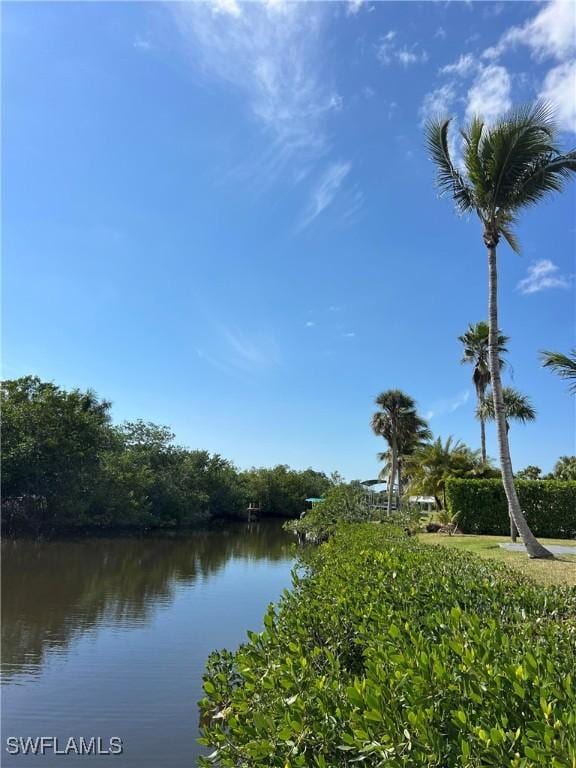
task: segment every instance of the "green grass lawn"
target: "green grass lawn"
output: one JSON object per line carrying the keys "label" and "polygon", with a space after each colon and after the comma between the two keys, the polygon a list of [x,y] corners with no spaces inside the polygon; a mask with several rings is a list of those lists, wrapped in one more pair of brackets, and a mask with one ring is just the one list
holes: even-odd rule
{"label": "green grass lawn", "polygon": [[457,535],[451,536],[426,533],[419,533],[417,539],[426,544],[442,546],[473,552],[480,556],[497,560],[517,570],[536,581],[546,585],[571,585],[576,586],[576,541],[572,540],[552,539],[540,539],[541,543],[545,544],[574,545],[574,555],[556,555],[554,560],[531,560],[525,553],[508,551],[498,546],[502,543],[508,542],[509,538],[502,536]]}

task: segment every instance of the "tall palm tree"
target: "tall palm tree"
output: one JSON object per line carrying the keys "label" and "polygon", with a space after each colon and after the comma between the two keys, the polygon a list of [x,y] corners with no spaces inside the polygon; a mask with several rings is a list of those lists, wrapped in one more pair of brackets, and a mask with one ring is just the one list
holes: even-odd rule
{"label": "tall palm tree", "polygon": [[[510,420],[516,420],[523,423],[536,420],[536,412],[529,398],[511,387],[503,387],[502,391],[503,397],[506,430],[508,433],[510,426]],[[476,413],[477,418],[487,421],[495,421],[494,399],[491,394],[487,394],[479,401]]]}
{"label": "tall palm tree", "polygon": [[451,119],[431,121],[427,127],[427,144],[438,173],[438,184],[441,192],[451,194],[460,213],[475,212],[480,219],[483,239],[488,255],[489,293],[489,361],[502,475],[510,514],[522,536],[530,557],[552,557],[551,553],[539,543],[532,533],[522,512],[516,491],[508,442],[498,354],[497,247],[502,236],[514,250],[519,252],[519,244],[512,229],[521,210],[538,202],[550,192],[561,190],[565,181],[576,169],[576,151],[562,153],[557,142],[557,131],[550,108],[541,102],[531,107],[516,109],[490,126],[476,116],[462,134],[464,141],[463,171],[456,165],[450,154],[448,136]]}
{"label": "tall palm tree", "polygon": [[[474,324],[470,324],[466,332],[458,338],[464,348],[461,362],[473,364],[473,382],[475,387],[478,404],[483,398],[491,380],[488,357],[489,325],[484,320]],[[499,333],[497,339],[500,368],[504,366],[503,354],[507,352],[506,344],[509,338]],[[480,415],[481,435],[481,455],[483,463],[487,461],[486,448],[485,420]]]}
{"label": "tall palm tree", "polygon": [[568,356],[561,353],[549,351],[544,351],[541,353],[542,365],[550,368],[561,377],[569,380],[569,391],[576,394],[576,348],[573,348]]}
{"label": "tall palm tree", "polygon": [[395,484],[398,473],[398,460],[402,450],[406,450],[427,427],[426,423],[417,413],[415,400],[401,390],[393,389],[379,394],[375,401],[379,409],[372,417],[371,424],[374,433],[383,437],[387,441],[390,451],[390,471],[388,483],[388,515],[391,511]]}

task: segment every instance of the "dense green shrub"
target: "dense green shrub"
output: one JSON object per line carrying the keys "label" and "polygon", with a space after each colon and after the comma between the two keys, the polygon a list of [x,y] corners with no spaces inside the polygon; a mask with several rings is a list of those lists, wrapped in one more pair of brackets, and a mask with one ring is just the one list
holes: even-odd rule
{"label": "dense green shrub", "polygon": [[[576,537],[576,481],[540,480],[517,480],[516,485],[521,507],[534,534],[541,537],[554,537],[571,538]],[[452,478],[447,481],[446,490],[448,509],[452,514],[459,513],[458,524],[462,531],[466,533],[505,535],[509,530],[509,521],[506,498],[501,480],[473,480]]]}
{"label": "dense green shrub", "polygon": [[390,528],[373,524],[342,526],[328,542],[313,552],[307,572],[294,575],[293,588],[265,615],[263,633],[249,633],[249,641],[233,654],[224,652],[211,655],[204,683],[206,696],[202,701],[203,743],[215,750],[199,764],[235,768],[259,766],[332,768],[352,765],[436,768],[572,767],[576,758],[576,697],[572,675],[575,667],[576,589],[546,591],[493,563],[445,548],[431,548],[408,539],[390,538]]}
{"label": "dense green shrub", "polygon": [[365,492],[355,485],[339,484],[328,490],[323,501],[315,505],[312,509],[305,512],[300,519],[290,521],[284,525],[285,529],[295,533],[309,541],[317,543],[327,539],[341,522],[365,522],[371,519],[371,511],[367,501]]}

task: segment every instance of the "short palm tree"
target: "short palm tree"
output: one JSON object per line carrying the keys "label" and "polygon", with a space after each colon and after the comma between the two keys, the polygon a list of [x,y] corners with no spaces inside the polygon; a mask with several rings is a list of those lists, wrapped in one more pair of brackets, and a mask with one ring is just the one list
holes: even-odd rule
{"label": "short palm tree", "polygon": [[568,356],[561,353],[548,351],[543,351],[541,354],[542,363],[543,367],[549,367],[562,378],[569,380],[569,391],[576,394],[576,348],[573,348]]}
{"label": "short palm tree", "polygon": [[502,236],[514,250],[519,252],[519,243],[512,229],[521,210],[538,202],[550,192],[561,190],[565,181],[576,169],[576,151],[562,153],[557,142],[557,132],[550,108],[541,102],[533,106],[514,110],[490,126],[476,116],[462,134],[464,141],[463,170],[459,168],[450,154],[448,133],[451,119],[430,121],[427,126],[427,143],[432,159],[437,167],[438,185],[442,193],[450,193],[461,213],[476,213],[480,220],[483,240],[488,252],[489,294],[489,361],[503,483],[508,501],[509,513],[522,536],[530,557],[552,557],[551,553],[539,543],[532,533],[522,512],[516,491],[508,442],[498,354],[497,247]]}
{"label": "short palm tree", "polygon": [[[473,364],[473,382],[475,387],[478,404],[483,398],[491,380],[488,356],[489,326],[484,320],[474,324],[470,324],[466,332],[458,337],[463,346],[463,356],[461,362]],[[481,415],[480,419],[481,431],[481,455],[483,463],[487,462],[486,447],[485,420]],[[504,364],[502,355],[507,352],[506,344],[509,338],[499,333],[498,338],[498,352],[501,369]]]}
{"label": "short palm tree", "polygon": [[383,437],[387,441],[390,451],[390,471],[388,483],[388,515],[391,511],[395,484],[398,473],[398,461],[401,451],[407,450],[411,444],[418,439],[418,435],[427,429],[427,424],[417,413],[415,400],[400,390],[393,389],[380,393],[375,401],[379,409],[372,417],[371,424],[374,433]]}
{"label": "short palm tree", "polygon": [[[397,467],[398,489],[398,497],[402,498],[402,488],[405,480],[404,471],[406,462],[416,449],[425,444],[433,435],[423,420],[419,418],[415,423],[412,419],[409,425],[411,431],[409,434],[401,435],[398,446]],[[387,451],[379,453],[377,457],[379,461],[383,461],[383,466],[379,476],[380,480],[390,482],[392,466],[392,453],[390,448]]]}
{"label": "short palm tree", "polygon": [[450,435],[444,443],[440,437],[434,441],[420,447],[409,457],[407,469],[410,475],[410,483],[407,491],[412,493],[434,496],[438,510],[446,508],[445,486],[446,480],[450,477],[460,477],[473,475],[475,469],[482,465],[477,451],[473,451],[460,441],[454,441]]}
{"label": "short palm tree", "polygon": [[[503,387],[502,391],[503,397],[506,429],[508,433],[510,426],[510,420],[516,420],[523,423],[536,420],[536,412],[529,398],[511,387]],[[476,412],[477,419],[487,421],[495,421],[494,400],[490,392],[480,400]]]}

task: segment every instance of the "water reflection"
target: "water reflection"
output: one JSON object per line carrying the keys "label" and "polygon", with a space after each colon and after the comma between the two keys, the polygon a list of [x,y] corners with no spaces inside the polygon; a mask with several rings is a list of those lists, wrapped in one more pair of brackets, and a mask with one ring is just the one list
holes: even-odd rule
{"label": "water reflection", "polygon": [[125,628],[145,625],[159,608],[169,606],[174,599],[175,591],[182,586],[190,587],[214,576],[230,561],[236,559],[247,562],[267,562],[290,561],[293,539],[281,530],[278,523],[262,523],[232,526],[224,530],[210,530],[181,535],[149,536],[138,538],[108,538],[56,541],[5,540],[2,544],[2,669],[4,681],[9,682],[22,673],[33,674],[40,670],[47,653],[55,651],[63,653],[73,640],[102,626]]}

